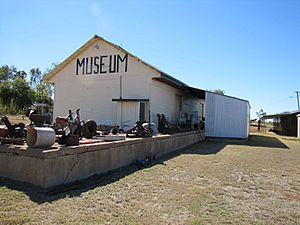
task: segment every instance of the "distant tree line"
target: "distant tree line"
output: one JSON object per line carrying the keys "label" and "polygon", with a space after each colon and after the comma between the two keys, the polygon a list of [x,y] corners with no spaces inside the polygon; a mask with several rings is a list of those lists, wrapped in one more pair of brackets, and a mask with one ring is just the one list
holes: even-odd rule
{"label": "distant tree line", "polygon": [[[32,68],[28,73],[23,70],[19,70],[14,66],[4,65],[0,67],[0,114],[23,114],[26,107],[30,107],[34,103],[46,103],[52,106],[53,104],[51,97],[52,95],[52,89],[51,85],[43,81],[43,76],[47,73],[51,71],[51,69],[47,69],[47,70],[43,72],[38,68]],[[55,66],[55,64],[52,64],[52,70]]]}

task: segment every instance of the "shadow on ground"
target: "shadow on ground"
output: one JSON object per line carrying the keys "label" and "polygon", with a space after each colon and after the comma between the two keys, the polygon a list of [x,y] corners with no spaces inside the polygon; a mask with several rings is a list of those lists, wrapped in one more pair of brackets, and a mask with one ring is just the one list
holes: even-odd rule
{"label": "shadow on ground", "polygon": [[248,140],[241,141],[237,141],[235,140],[229,141],[230,144],[235,145],[240,145],[258,147],[276,148],[281,149],[288,149],[290,148],[276,137],[265,136],[259,135],[250,135],[248,139]]}
{"label": "shadow on ground", "polygon": [[[61,185],[51,189],[43,189],[28,183],[16,181],[6,178],[0,177],[0,188],[5,186],[9,189],[20,191],[29,196],[30,200],[40,204],[47,202],[52,202],[62,198],[80,196],[84,192],[91,190],[97,187],[104,186],[117,181],[135,172],[144,168],[140,165],[136,164],[133,164],[126,167],[103,174],[99,175],[95,175],[89,178],[71,183],[72,184]],[[146,166],[149,167],[155,164],[150,164]]]}
{"label": "shadow on ground", "polygon": [[165,161],[167,161],[182,154],[199,154],[203,155],[216,154],[226,147],[228,145],[239,145],[261,147],[267,147],[279,149],[288,149],[289,147],[275,137],[262,136],[256,135],[251,135],[248,140],[226,139],[209,139],[189,147],[174,152],[162,157],[162,158],[152,161],[147,164],[134,163],[126,167],[115,170],[102,175],[95,175],[87,179],[70,184],[59,186],[50,190],[45,190],[27,183],[19,182],[4,178],[0,178],[0,186],[6,186],[7,188],[17,190],[22,192],[29,196],[31,200],[40,204],[47,202],[51,202],[68,196],[69,197],[78,196],[82,193],[100,186],[104,186],[117,181],[139,170],[159,164],[165,165]]}
{"label": "shadow on ground", "polygon": [[247,145],[250,146],[264,147],[277,148],[289,149],[289,147],[277,138],[275,137],[264,136],[254,135],[250,135],[249,138],[248,142],[247,140]]}

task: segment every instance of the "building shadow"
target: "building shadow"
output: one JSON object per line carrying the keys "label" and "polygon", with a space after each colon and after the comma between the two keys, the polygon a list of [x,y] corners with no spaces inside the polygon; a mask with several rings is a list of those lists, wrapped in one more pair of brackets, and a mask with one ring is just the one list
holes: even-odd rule
{"label": "building shadow", "polygon": [[39,204],[46,202],[52,202],[67,196],[70,197],[80,196],[84,192],[91,190],[97,187],[105,186],[121,179],[137,171],[157,165],[165,165],[165,162],[182,154],[194,154],[205,155],[216,154],[226,147],[228,145],[238,145],[260,147],[267,147],[279,149],[288,149],[289,147],[275,137],[262,136],[256,135],[252,135],[247,139],[243,140],[231,139],[209,139],[204,141],[168,154],[158,159],[143,164],[138,162],[135,162],[128,166],[99,175],[95,175],[83,180],[77,181],[70,184],[61,185],[51,189],[46,190],[30,184],[11,180],[6,178],[0,178],[0,186],[5,186],[10,189],[17,190],[22,192],[29,196],[31,200]]}
{"label": "building shadow", "polygon": [[[247,139],[226,138],[206,138],[207,143],[208,142],[217,143],[222,143],[228,145],[239,145],[255,147],[277,148],[282,149],[289,149],[289,147],[279,139],[276,137],[267,136],[259,135],[249,135],[249,138]],[[286,138],[281,138],[284,139]]]}
{"label": "building shadow", "polygon": [[276,137],[265,136],[257,135],[250,135],[249,138],[245,144],[245,145],[249,146],[260,147],[277,148],[282,149],[289,149],[289,147],[279,139]]}
{"label": "building shadow", "polygon": [[36,203],[41,204],[48,202],[50,203],[57,200],[67,197],[74,197],[79,196],[83,193],[93,189],[97,187],[105,186],[115,182],[137,171],[154,165],[154,163],[149,164],[144,166],[134,163],[131,165],[105,173],[105,174],[96,175],[96,174],[86,179],[84,179],[68,184],[60,185],[50,189],[44,189],[34,185],[24,182],[17,181],[6,178],[0,177],[0,187],[6,187],[9,189],[20,191],[29,196],[30,200]]}

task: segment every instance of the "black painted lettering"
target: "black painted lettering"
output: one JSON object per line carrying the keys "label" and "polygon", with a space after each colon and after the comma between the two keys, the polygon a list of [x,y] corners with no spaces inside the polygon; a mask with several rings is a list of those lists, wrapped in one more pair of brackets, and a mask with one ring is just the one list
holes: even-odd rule
{"label": "black painted lettering", "polygon": [[125,62],[124,69],[125,72],[127,72],[128,60],[128,54],[125,54],[124,58],[123,56],[123,60],[119,54],[117,57],[117,72],[119,72],[119,69],[120,63]]}
{"label": "black painted lettering", "polygon": [[82,58],[81,62],[79,58],[77,58],[76,71],[76,75],[78,75],[78,69],[82,67],[81,74],[84,75],[85,67],[85,58]]}
{"label": "black painted lettering", "polygon": [[107,71],[103,70],[104,68],[103,67],[105,66],[105,62],[104,64],[103,59],[109,57],[107,56],[100,56],[100,74],[103,73],[107,73]]}
{"label": "black painted lettering", "polygon": [[99,57],[97,56],[95,57],[94,58],[94,64],[95,68],[93,72],[95,73],[93,74],[98,74],[99,72],[99,64],[98,60],[99,62]]}
{"label": "black painted lettering", "polygon": [[122,71],[127,72],[128,68],[128,54],[126,54],[122,57],[121,55],[117,54],[113,55],[108,55],[91,57],[81,58],[83,59],[77,58],[76,65],[76,75],[94,74],[115,73],[119,73],[122,69]]}
{"label": "black painted lettering", "polygon": [[89,58],[86,58],[86,74],[92,74],[93,59],[93,57],[90,57],[90,61]]}
{"label": "black painted lettering", "polygon": [[109,58],[109,73],[115,73],[116,71],[116,55],[113,55],[113,59],[112,60],[112,55],[110,55]]}

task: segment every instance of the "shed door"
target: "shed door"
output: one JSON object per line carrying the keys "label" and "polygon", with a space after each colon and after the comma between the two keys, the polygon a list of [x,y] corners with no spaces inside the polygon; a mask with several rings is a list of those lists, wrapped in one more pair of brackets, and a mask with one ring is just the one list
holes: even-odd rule
{"label": "shed door", "polygon": [[139,109],[139,120],[141,121],[145,121],[146,119],[146,103],[144,102],[140,102],[139,105],[140,106]]}

